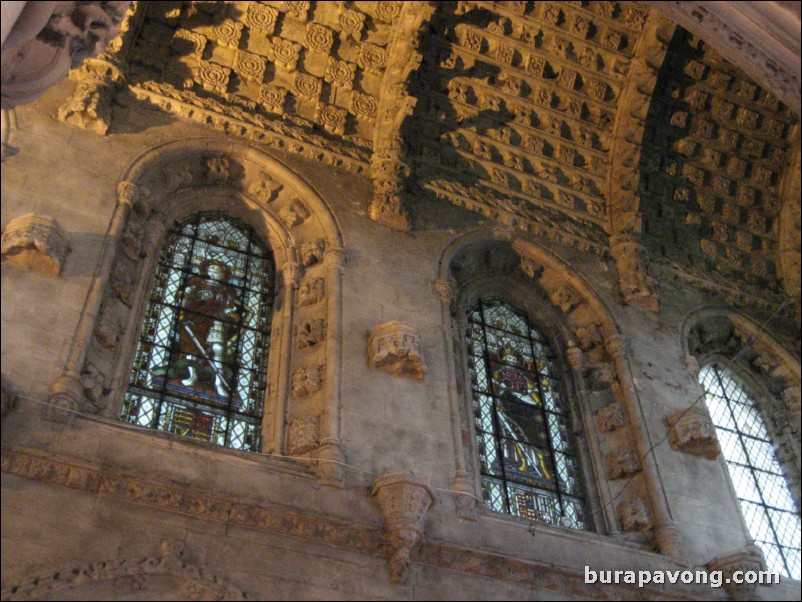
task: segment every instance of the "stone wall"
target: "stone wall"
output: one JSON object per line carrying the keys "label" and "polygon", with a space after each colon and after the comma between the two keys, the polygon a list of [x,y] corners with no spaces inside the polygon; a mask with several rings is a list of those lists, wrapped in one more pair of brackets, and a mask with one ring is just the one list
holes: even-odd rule
{"label": "stone wall", "polygon": [[[372,189],[370,180],[152,111],[136,101],[114,106],[114,131],[107,137],[57,122],[54,116],[73,86],[64,82],[36,104],[18,108],[11,143],[20,149],[3,164],[2,226],[27,213],[55,217],[70,245],[58,276],[24,270],[4,260],[2,271],[3,376],[16,398],[3,423],[3,598],[39,597],[66,587],[90,599],[130,596],[302,599],[500,599],[548,597],[552,599],[722,599],[726,592],[701,586],[636,587],[584,585],[584,566],[597,570],[702,568],[716,557],[747,547],[747,536],[723,461],[677,451],[669,445],[666,417],[692,405],[702,392],[688,363],[687,333],[698,309],[730,316],[730,309],[716,296],[659,273],[660,314],[621,304],[614,259],[581,252],[550,239],[519,235],[432,200],[416,207],[418,228],[399,233],[367,218]],[[179,142],[205,152],[237,152],[239,146],[279,164],[321,198],[341,235],[343,252],[341,303],[334,297],[325,319],[341,321],[340,334],[328,339],[321,359],[338,382],[303,407],[290,395],[283,413],[274,416],[277,431],[300,406],[329,425],[338,450],[328,456],[324,445],[300,458],[289,458],[279,437],[272,454],[239,453],[165,433],[132,428],[116,419],[122,399],[112,386],[106,407],[70,406],[55,419],[49,409],[53,383],[63,375],[90,312],[115,222],[119,183],[144,154]],[[458,301],[470,284],[454,278],[452,261],[466,245],[485,241],[523,256],[534,277],[515,265],[497,281],[535,297],[568,348],[587,315],[606,316],[605,344],[585,347],[585,361],[598,352],[612,368],[614,383],[594,389],[585,363],[570,376],[576,431],[585,445],[584,465],[596,532],[581,532],[494,514],[464,499],[481,495],[475,465],[470,405],[464,387]],[[409,529],[423,529],[406,574],[388,573],[388,560],[398,558],[399,546],[370,490],[379,477],[406,470],[428,482],[437,500]],[[594,414],[606,403],[621,399],[631,422],[620,437],[636,450],[654,449],[626,493],[623,479],[610,479],[593,449],[607,450],[604,430],[597,428]],[[368,340],[374,327],[397,320],[418,334],[425,374],[415,379],[370,367]],[[618,503],[631,498],[643,501],[648,524],[632,532],[619,524]],[[558,284],[568,283],[579,297],[564,308],[554,295]],[[796,599],[794,585],[785,583],[761,593],[780,599]],[[787,387],[798,386],[799,360],[789,353]],[[768,334],[791,328],[775,317],[764,328]],[[756,312],[747,318],[761,325],[770,315]]]}

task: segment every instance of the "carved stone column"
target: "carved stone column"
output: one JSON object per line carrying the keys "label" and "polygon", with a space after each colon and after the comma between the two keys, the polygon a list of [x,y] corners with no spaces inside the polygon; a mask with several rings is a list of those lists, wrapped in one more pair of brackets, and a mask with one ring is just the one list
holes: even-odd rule
{"label": "carved stone column", "polygon": [[402,471],[389,474],[376,480],[372,489],[372,494],[376,499],[384,519],[388,542],[393,551],[390,561],[390,579],[392,583],[401,584],[405,582],[409,571],[411,549],[418,543],[423,533],[423,520],[427,512],[436,499],[434,492],[425,480],[409,472]]}
{"label": "carved stone column", "polygon": [[659,301],[653,287],[653,279],[647,274],[646,261],[647,250],[631,235],[611,236],[611,253],[616,261],[616,265],[619,276],[619,285],[623,301],[627,304],[632,305],[655,312],[659,311]]}
{"label": "carved stone column", "polygon": [[760,600],[757,590],[756,584],[734,583],[732,579],[733,575],[736,571],[765,571],[766,567],[762,553],[755,545],[751,544],[739,550],[723,554],[710,561],[707,566],[710,571],[721,571],[723,587],[732,601]]}
{"label": "carved stone column", "polygon": [[346,259],[345,251],[340,247],[331,247],[324,252],[323,263],[327,272],[327,281],[326,285],[327,295],[326,321],[328,325],[326,336],[326,376],[325,380],[326,394],[326,404],[320,424],[321,444],[318,453],[317,476],[323,484],[336,487],[344,487],[344,466],[346,457],[340,437],[340,384],[342,364],[342,280]]}

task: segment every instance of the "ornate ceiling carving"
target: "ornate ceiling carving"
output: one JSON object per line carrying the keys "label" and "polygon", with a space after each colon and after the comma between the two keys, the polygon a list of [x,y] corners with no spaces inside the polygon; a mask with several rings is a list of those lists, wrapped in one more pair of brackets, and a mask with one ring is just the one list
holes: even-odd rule
{"label": "ornate ceiling carving", "polygon": [[106,132],[113,92],[124,83],[135,98],[235,135],[372,177],[371,218],[401,230],[415,221],[406,208],[408,198],[443,199],[510,226],[615,258],[624,301],[653,311],[659,308],[655,284],[647,273],[649,261],[662,258],[693,279],[740,276],[760,290],[781,291],[777,281],[779,186],[789,168],[789,138],[799,120],[790,109],[702,42],[650,9],[647,3],[599,1],[535,2],[211,2],[140,2],[122,29],[131,33],[91,66],[64,112],[66,121]]}

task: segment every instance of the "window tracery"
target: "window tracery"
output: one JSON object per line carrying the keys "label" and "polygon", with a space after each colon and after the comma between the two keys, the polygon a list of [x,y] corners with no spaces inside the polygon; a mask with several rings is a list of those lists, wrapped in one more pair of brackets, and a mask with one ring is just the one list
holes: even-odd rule
{"label": "window tracery", "polygon": [[487,506],[493,510],[548,524],[558,524],[578,529],[588,529],[577,455],[569,429],[568,409],[563,397],[559,371],[549,344],[520,311],[500,299],[480,299],[468,313],[467,337],[475,429],[480,463],[482,493]]}
{"label": "window tracery", "polygon": [[168,233],[156,270],[155,282],[146,311],[122,412],[122,419],[139,425],[166,431],[236,449],[258,451],[260,447],[262,408],[264,399],[275,280],[273,256],[259,241],[253,231],[233,218],[217,213],[199,213],[179,223]]}
{"label": "window tracery", "polygon": [[739,505],[751,537],[763,551],[768,568],[795,579],[800,579],[800,520],[782,468],[775,455],[773,443],[754,400],[730,372],[715,363],[700,370],[699,379],[706,393],[706,400]]}

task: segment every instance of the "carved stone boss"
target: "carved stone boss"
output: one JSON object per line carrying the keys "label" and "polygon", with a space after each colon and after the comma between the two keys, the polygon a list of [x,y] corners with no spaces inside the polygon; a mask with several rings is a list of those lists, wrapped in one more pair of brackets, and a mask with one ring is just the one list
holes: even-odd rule
{"label": "carved stone boss", "polygon": [[434,492],[426,481],[409,472],[402,471],[389,474],[375,481],[371,493],[376,499],[384,519],[388,542],[393,551],[390,561],[390,582],[399,584],[405,581],[408,574],[411,550],[417,543],[423,533],[423,520],[427,512],[436,499]]}
{"label": "carved stone boss", "polygon": [[668,437],[673,449],[704,457],[711,460],[718,457],[720,450],[716,436],[715,428],[710,417],[703,409],[693,406],[682,411],[671,414],[666,419],[669,428]]}
{"label": "carved stone boss", "polygon": [[422,381],[428,369],[421,352],[421,342],[416,329],[398,321],[392,321],[374,327],[369,337],[368,348],[369,364],[371,368],[380,369],[399,376],[408,376]]}

